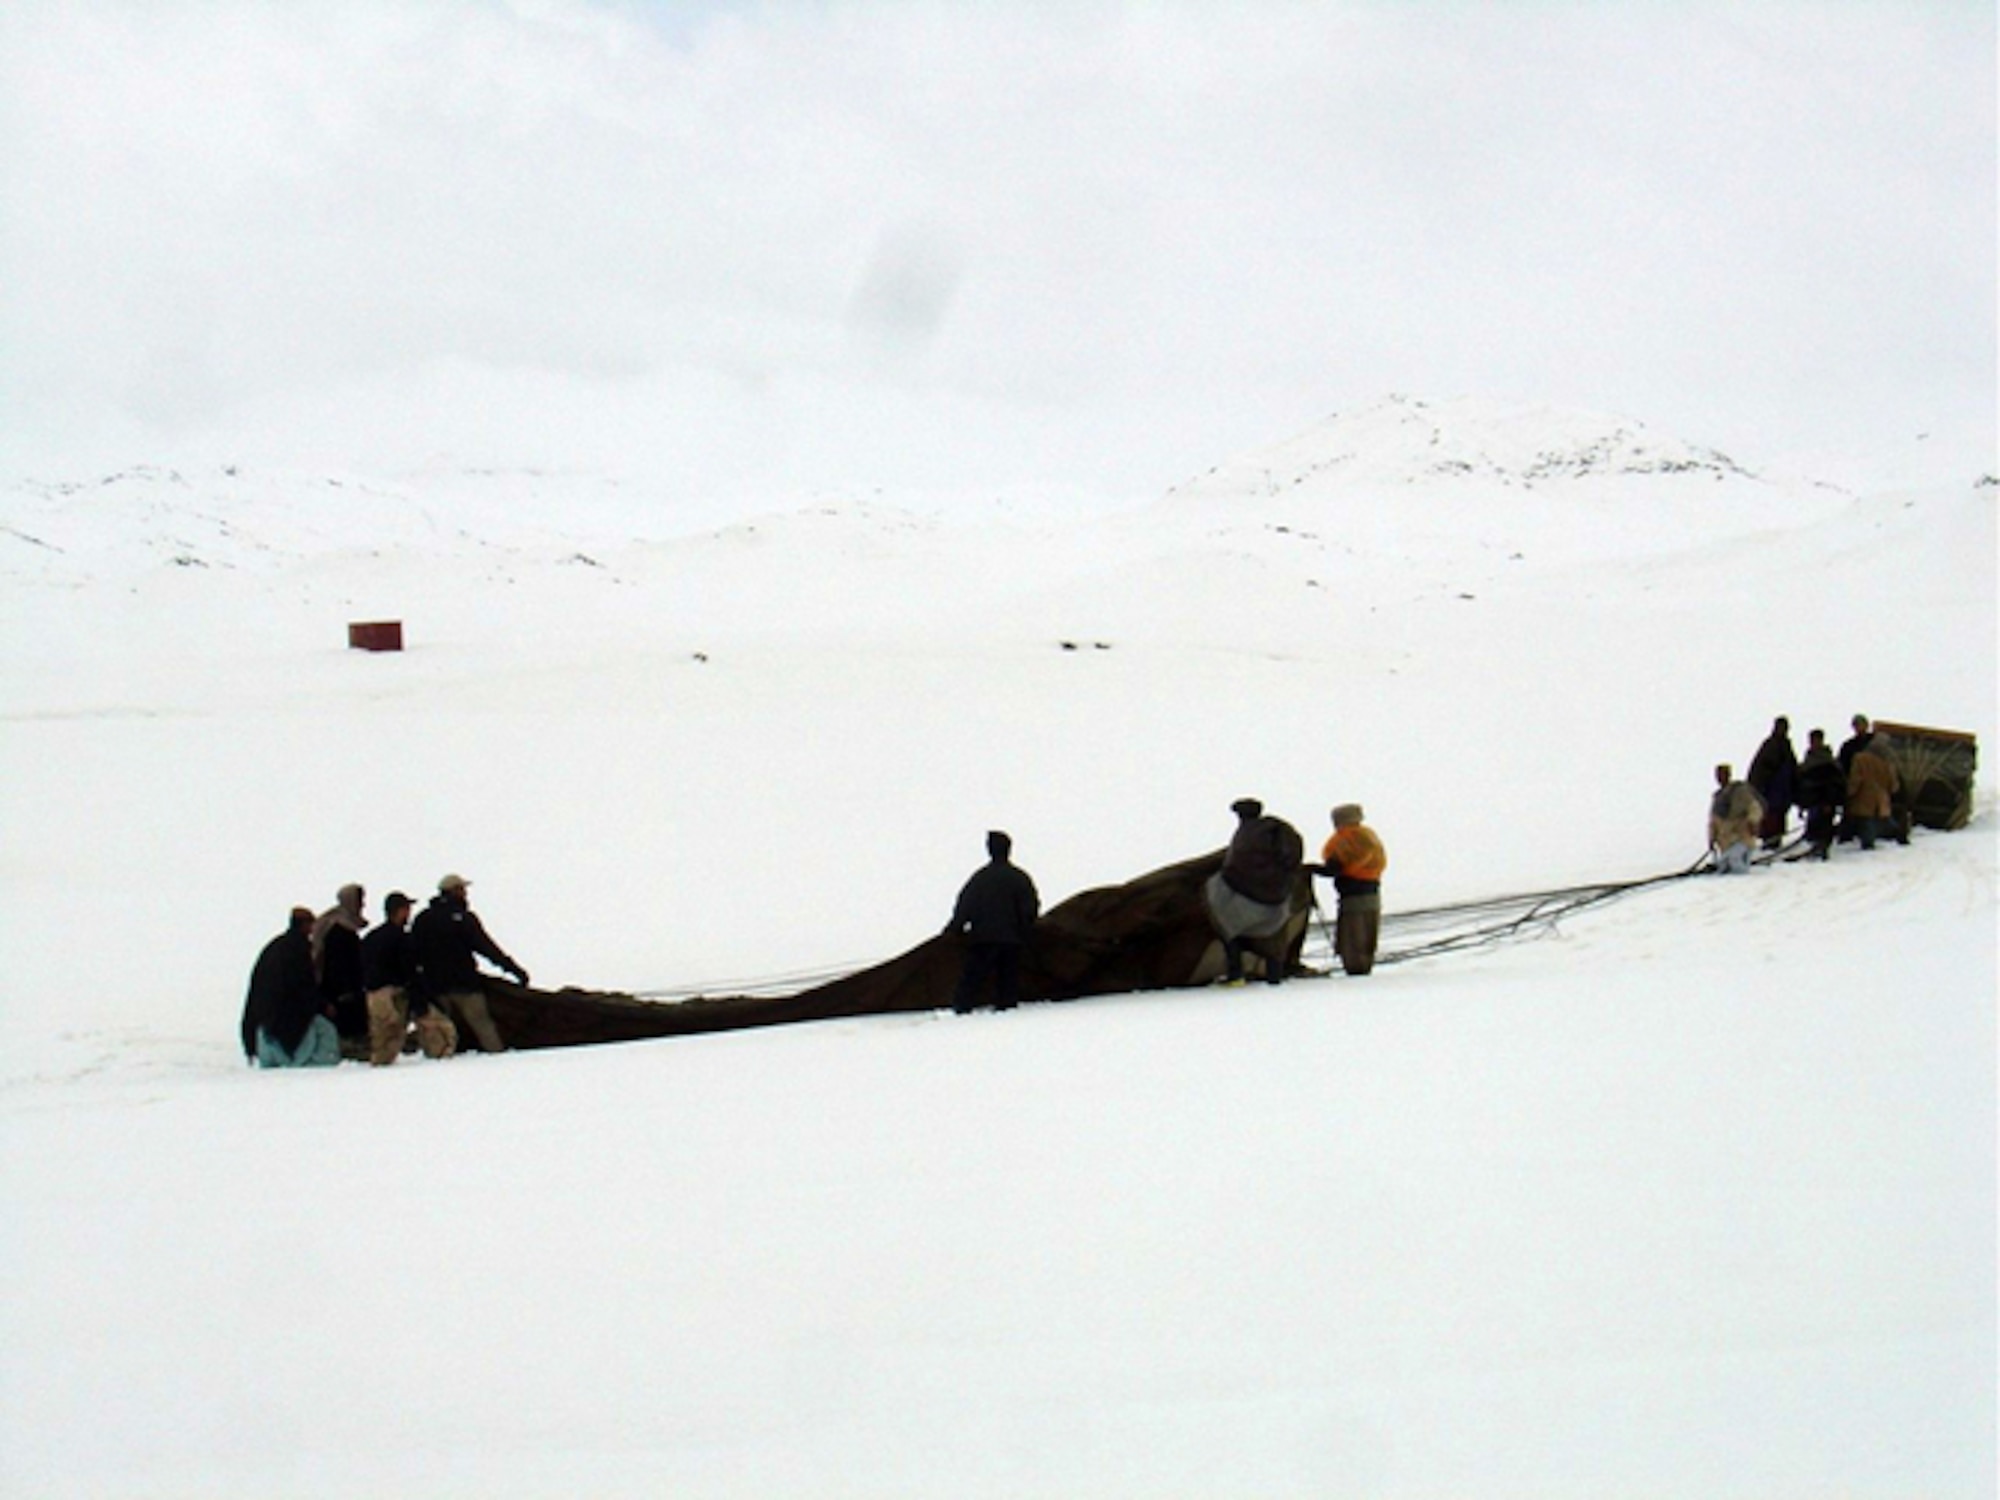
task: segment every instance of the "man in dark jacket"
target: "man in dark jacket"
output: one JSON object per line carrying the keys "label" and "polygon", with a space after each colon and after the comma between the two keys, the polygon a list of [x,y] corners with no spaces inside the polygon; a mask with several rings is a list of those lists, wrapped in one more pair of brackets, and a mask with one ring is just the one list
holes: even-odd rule
{"label": "man in dark jacket", "polygon": [[1852,735],[1838,748],[1837,761],[1843,780],[1850,773],[1854,756],[1867,745],[1873,736],[1872,724],[1866,715],[1856,714],[1851,721]]}
{"label": "man in dark jacket", "polygon": [[[1212,923],[1222,942],[1225,983],[1240,983],[1243,977],[1244,940],[1276,937],[1291,920],[1293,897],[1303,863],[1304,842],[1297,830],[1284,820],[1266,815],[1259,800],[1245,797],[1231,805],[1239,821],[1219,871],[1204,889]],[[1268,983],[1282,982],[1286,960],[1260,951]]]}
{"label": "man in dark jacket", "polygon": [[1782,844],[1789,811],[1795,800],[1798,757],[1790,740],[1788,718],[1775,718],[1771,733],[1755,752],[1745,778],[1764,801],[1765,813],[1759,832],[1766,850],[1775,850]]}
{"label": "man in dark jacket", "polygon": [[1797,778],[1797,802],[1803,813],[1807,857],[1826,860],[1833,842],[1837,815],[1845,800],[1846,783],[1833,752],[1826,743],[1824,730],[1814,729],[1809,732],[1808,747],[1800,762]]}
{"label": "man in dark jacket", "polygon": [[403,892],[394,890],[384,901],[384,919],[361,940],[361,957],[367,1009],[370,1063],[379,1066],[393,1064],[402,1052],[412,1019],[416,1024],[418,1042],[428,1058],[443,1058],[456,1050],[456,1027],[418,992],[414,947],[408,929],[413,903]]}
{"label": "man in dark jacket", "polygon": [[483,981],[476,959],[481,956],[525,986],[530,981],[527,971],[501,949],[485,930],[478,916],[470,910],[466,893],[470,882],[455,873],[440,880],[437,894],[412,924],[411,936],[422,995],[453,1019],[462,1038],[468,1031],[481,1051],[499,1052],[507,1049],[487,1006]]}
{"label": "man in dark jacket", "polygon": [[956,1014],[969,1014],[981,999],[990,978],[995,984],[995,1010],[1010,1010],[1018,1003],[1020,957],[1039,915],[1039,896],[1030,875],[1011,863],[1011,837],[996,829],[985,836],[989,860],[962,887],[944,932],[966,936],[963,965],[952,1005]]}
{"label": "man in dark jacket", "polygon": [[324,1014],[313,968],[310,939],[315,916],[308,908],[294,907],[286,930],[265,945],[253,967],[240,1026],[244,1055],[264,1067],[335,1065],[340,1059],[338,1036],[330,1019]]}

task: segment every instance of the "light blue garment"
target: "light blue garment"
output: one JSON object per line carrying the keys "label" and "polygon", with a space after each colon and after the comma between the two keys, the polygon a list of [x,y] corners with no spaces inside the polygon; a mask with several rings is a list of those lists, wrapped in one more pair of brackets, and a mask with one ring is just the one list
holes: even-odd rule
{"label": "light blue garment", "polygon": [[1716,870],[1722,874],[1747,873],[1751,867],[1754,845],[1747,843],[1738,843],[1719,851],[1716,860]]}
{"label": "light blue garment", "polygon": [[338,1033],[330,1020],[322,1015],[315,1016],[295,1052],[289,1053],[261,1026],[257,1033],[257,1061],[260,1067],[271,1068],[327,1066],[340,1062],[340,1047]]}

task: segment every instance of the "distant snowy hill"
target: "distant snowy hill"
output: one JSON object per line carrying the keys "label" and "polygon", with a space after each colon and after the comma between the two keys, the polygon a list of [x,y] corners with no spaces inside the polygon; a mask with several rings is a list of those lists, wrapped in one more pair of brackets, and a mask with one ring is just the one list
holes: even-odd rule
{"label": "distant snowy hill", "polygon": [[1196,494],[1244,492],[1276,496],[1293,487],[1413,485],[1458,480],[1484,481],[1524,488],[1570,479],[1692,474],[1718,481],[1755,478],[1726,455],[1650,432],[1639,422],[1599,414],[1466,398],[1437,402],[1393,395],[1372,406],[1332,417],[1301,434],[1220,465],[1179,489]]}
{"label": "distant snowy hill", "polygon": [[979,524],[1006,534],[1057,530],[1073,540],[1080,520],[1101,521],[1106,547],[1129,558],[1261,534],[1342,550],[1424,556],[1428,562],[1561,561],[1671,549],[1831,514],[1853,498],[1830,486],[1765,480],[1715,451],[1651,433],[1640,423],[1602,415],[1469,399],[1434,403],[1394,396],[1217,465],[1139,511],[1100,518],[1087,505],[1019,504],[973,495],[892,501],[843,495],[778,499],[766,515],[729,517],[666,496],[660,486],[593,475],[443,471],[379,479],[248,469],[176,469],[142,466],[89,479],[24,480],[0,487],[0,577],[63,583],[132,578],[163,567],[267,574],[304,559],[455,557],[481,565],[606,561],[599,552],[693,547],[697,564],[723,568],[790,555],[781,572],[921,550],[938,524]]}
{"label": "distant snowy hill", "polygon": [[610,531],[625,540],[658,532],[670,522],[642,491],[593,476],[449,472],[386,480],[231,467],[210,469],[139,466],[90,479],[27,480],[0,487],[0,575],[62,583],[125,578],[168,567],[266,574],[302,560],[335,556],[431,556],[571,552]]}
{"label": "distant snowy hill", "polygon": [[1393,396],[1222,464],[1177,486],[1164,508],[1225,536],[1261,530],[1324,542],[1334,551],[1421,562],[1429,570],[1484,577],[1518,564],[1563,565],[1689,551],[1732,538],[1823,520],[1853,503],[1852,494],[1808,479],[1761,477],[1722,453],[1654,433],[1637,421],[1601,414],[1471,399],[1435,403]]}

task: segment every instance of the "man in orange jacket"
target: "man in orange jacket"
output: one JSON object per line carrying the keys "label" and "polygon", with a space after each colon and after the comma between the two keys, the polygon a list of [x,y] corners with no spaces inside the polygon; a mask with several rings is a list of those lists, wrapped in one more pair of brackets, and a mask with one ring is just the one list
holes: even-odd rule
{"label": "man in orange jacket", "polygon": [[1332,879],[1339,897],[1336,925],[1336,947],[1345,973],[1357,977],[1368,974],[1373,967],[1379,933],[1381,904],[1380,881],[1388,861],[1382,840],[1363,822],[1364,812],[1359,804],[1347,803],[1331,809],[1333,832],[1323,847],[1321,864],[1313,872]]}

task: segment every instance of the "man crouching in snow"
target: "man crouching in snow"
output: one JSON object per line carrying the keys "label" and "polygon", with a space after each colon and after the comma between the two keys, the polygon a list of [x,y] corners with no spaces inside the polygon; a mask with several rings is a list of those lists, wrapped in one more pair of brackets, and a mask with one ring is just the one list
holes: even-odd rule
{"label": "man crouching in snow", "polygon": [[1765,811],[1764,801],[1748,783],[1734,779],[1732,767],[1727,763],[1715,766],[1716,791],[1711,799],[1709,814],[1709,846],[1714,855],[1714,870],[1719,873],[1743,873],[1749,870]]}
{"label": "man crouching in snow", "polygon": [[334,1065],[340,1061],[339,1035],[323,1007],[312,959],[311,935],[315,920],[310,908],[294,907],[286,931],[271,940],[260,953],[250,978],[241,1025],[241,1038],[246,1057],[267,1068]]}
{"label": "man crouching in snow", "polygon": [[453,873],[440,880],[437,894],[410,927],[417,969],[425,997],[455,1023],[461,1044],[469,1036],[479,1050],[494,1053],[506,1051],[506,1045],[490,1013],[476,959],[482,957],[526,986],[529,973],[495,943],[470,907],[466,892],[470,882]]}
{"label": "man crouching in snow", "polygon": [[406,894],[396,890],[385,899],[385,920],[361,941],[369,1027],[370,1063],[379,1067],[393,1064],[402,1052],[413,1020],[419,1045],[426,1056],[435,1060],[450,1056],[457,1048],[456,1026],[417,991],[413,943],[407,930],[413,904]]}

